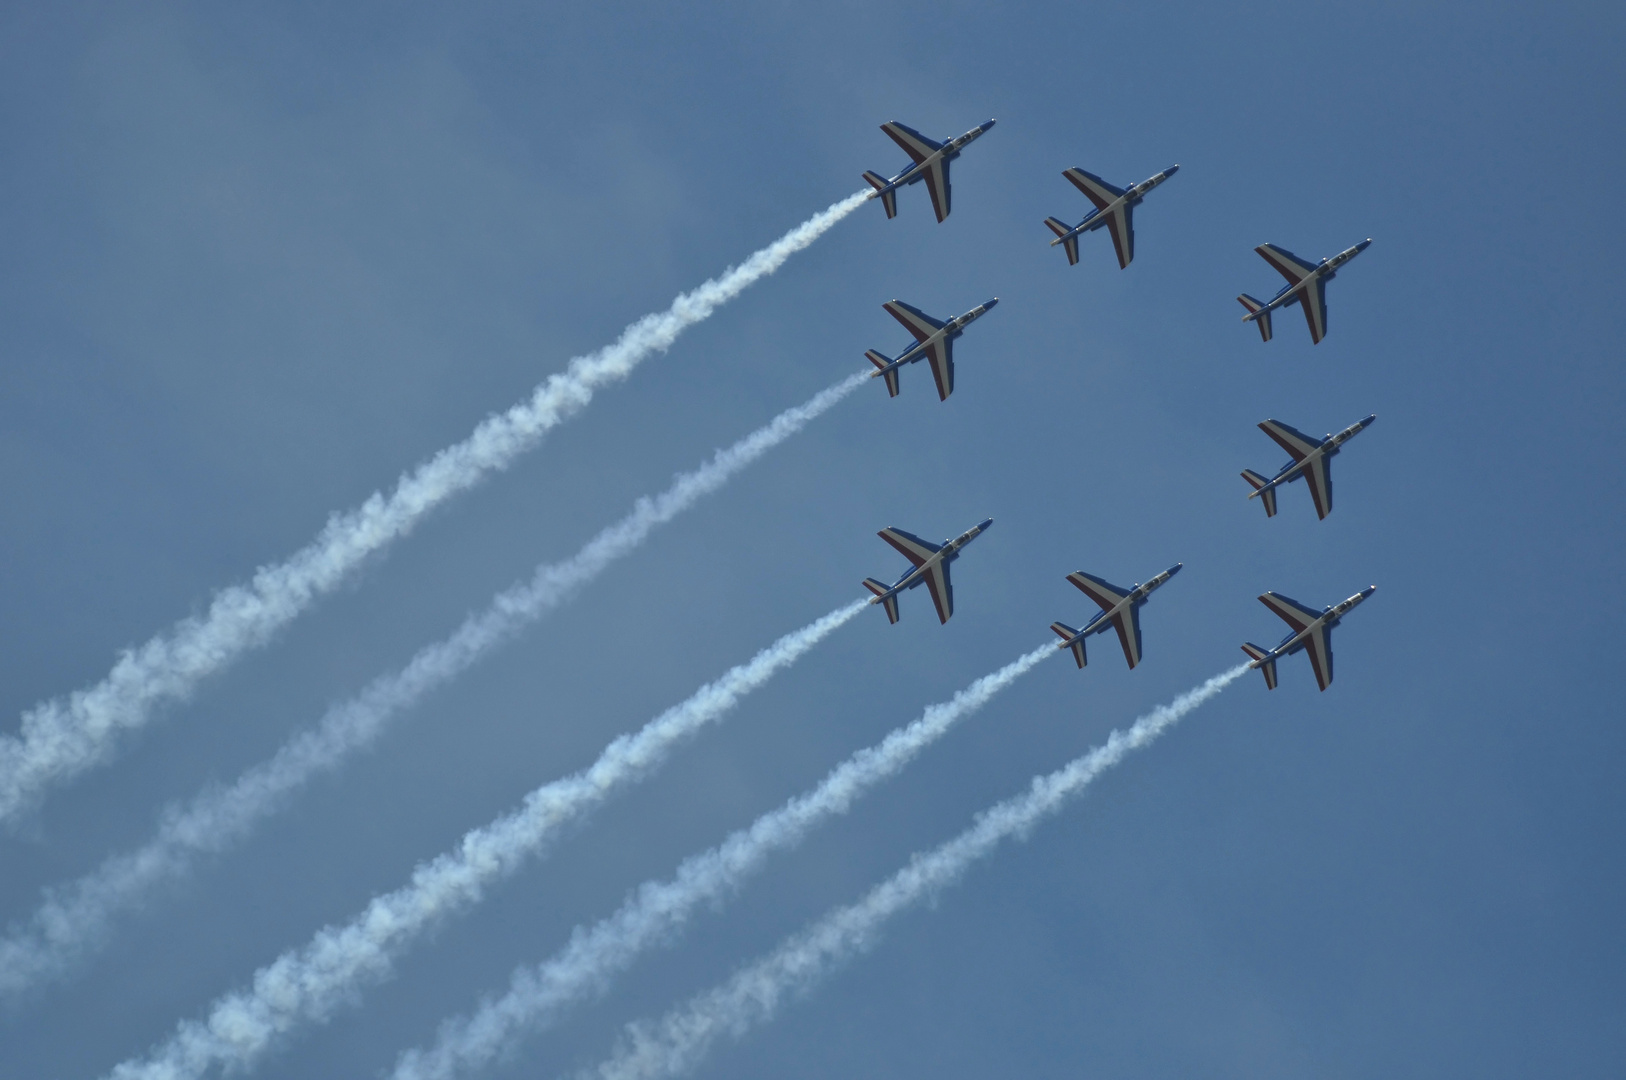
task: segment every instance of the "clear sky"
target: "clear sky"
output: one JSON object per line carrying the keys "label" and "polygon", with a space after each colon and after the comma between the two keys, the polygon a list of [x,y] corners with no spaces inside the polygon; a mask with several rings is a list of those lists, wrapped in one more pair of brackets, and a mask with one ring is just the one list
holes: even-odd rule
{"label": "clear sky", "polygon": [[[895,401],[872,383],[605,575],[588,592],[403,719],[379,747],[133,918],[78,976],[0,1014],[0,1076],[93,1077],[153,1044],[261,965],[405,879],[412,867],[770,641],[903,569],[874,531],[893,524],[935,538],[996,518],[955,569],[957,614],[943,627],[914,591],[897,626],[869,610],[634,791],[403,960],[393,979],[265,1062],[263,1077],[372,1076],[650,878],[814,782],[846,755],[1091,612],[1063,575],[1082,569],[1125,584],[1185,561],[1144,612],[1146,661],[1132,673],[1102,637],[1081,673],[1064,654],[1044,663],[850,815],[819,833],[493,1075],[559,1076],[604,1055],[621,1026],[708,986],[1142,712],[1241,660],[1240,641],[1275,642],[1284,628],[1253,597],[1270,588],[1318,606],[1380,586],[1336,633],[1337,682],[1324,694],[1296,656],[1271,694],[1252,673],[1029,838],[999,853],[810,996],[702,1065],[713,1078],[1616,1077],[1626,1072],[1626,812],[1622,595],[1624,16],[1617,5],[625,4],[294,5],[11,5],[0,17],[0,731],[36,702],[94,682],[117,655],[313,537],[321,525],[645,314],[905,159],[876,126],[893,118],[940,138],[1000,120],[954,167],[954,214],[939,226],[920,187],[902,192],[897,220],[869,204],[477,491],[455,501],[264,649],[234,666],[0,840],[0,921],[26,918],[45,889],[144,839],[164,806],[233,776],[543,561],[562,558],[680,470],[906,340],[879,304],[896,296],[945,317],[996,294],[1002,305],[959,341],[957,393],[941,404],[918,366]],[[1330,336],[1313,348],[1295,309],[1263,345],[1233,298],[1280,285],[1252,247],[1268,240],[1315,259],[1369,236],[1374,244],[1329,286]],[[1320,522],[1297,484],[1268,521],[1237,474],[1284,458],[1254,425],[1270,416],[1317,434],[1379,415],[1335,463],[1336,511]],[[1183,169],[1137,210],[1137,260],[1121,271],[1098,232],[1071,268],[1041,223],[1087,208],[1060,171],[1074,165],[1127,185],[1178,161]]]}

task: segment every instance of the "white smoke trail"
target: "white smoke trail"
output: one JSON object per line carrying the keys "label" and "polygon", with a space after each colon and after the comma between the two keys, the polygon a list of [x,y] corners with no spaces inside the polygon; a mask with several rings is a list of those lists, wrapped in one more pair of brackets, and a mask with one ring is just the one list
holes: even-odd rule
{"label": "white smoke trail", "polygon": [[659,497],[640,499],[625,518],[600,532],[568,561],[540,566],[531,579],[498,594],[485,611],[466,620],[450,637],[420,650],[404,668],[375,680],[357,697],[330,710],[317,728],[299,734],[270,759],[250,769],[228,788],[207,791],[163,818],[157,833],[143,848],[113,857],[77,882],[51,890],[30,921],[0,940],[0,998],[22,994],[48,978],[59,976],[106,937],[114,917],[189,870],[199,854],[217,852],[241,839],[253,826],[283,806],[294,791],[318,775],[330,771],[378,737],[393,718],[431,690],[453,679],[518,630],[570,598],[614,561],[636,549],[654,528],[676,517],[768,451],[795,434],[870,378],[862,371],[815,395],[723,450],[698,469],[679,475]]}
{"label": "white smoke trail", "polygon": [[570,1004],[607,988],[611,976],[628,967],[640,952],[672,935],[700,904],[726,894],[761,866],[772,852],[794,845],[825,819],[844,812],[870,788],[901,771],[920,752],[1057,649],[1047,643],[966,687],[949,701],[928,707],[919,719],[845,760],[813,790],[797,797],[726,838],[720,845],[684,861],[672,879],[640,885],[616,913],[587,930],[577,929],[564,951],[540,966],[517,970],[506,996],[483,1003],[475,1015],[444,1024],[433,1047],[403,1054],[392,1080],[445,1080],[488,1064],[512,1048],[525,1033],[542,1029]]}
{"label": "white smoke trail", "polygon": [[486,888],[507,876],[616,791],[638,781],[660,766],[677,744],[720,716],[866,607],[868,599],[855,601],[784,637],[631,734],[615,739],[589,768],[531,791],[517,810],[466,834],[457,848],[417,867],[408,885],[374,898],[360,914],[342,926],[322,928],[308,944],[285,953],[255,974],[251,987],[218,998],[204,1021],[183,1021],[170,1039],[145,1058],[123,1062],[109,1074],[118,1080],[177,1080],[202,1076],[214,1065],[229,1070],[247,1068],[280,1037],[303,1023],[324,1021],[340,1004],[354,1001],[362,986],[386,978],[393,960],[445,918],[480,901]]}
{"label": "white smoke trail", "polygon": [[721,985],[698,996],[656,1022],[630,1024],[613,1055],[599,1065],[579,1074],[579,1080],[649,1080],[676,1075],[693,1067],[720,1035],[740,1036],[753,1025],[768,1020],[787,993],[808,988],[832,968],[868,947],[889,918],[954,881],[974,862],[1011,836],[1021,836],[1134,750],[1146,746],[1185,715],[1247,671],[1241,664],[1135,721],[1126,731],[1114,731],[1106,743],[1049,775],[1035,778],[1028,792],[991,807],[964,833],[912,861],[852,906],[839,907]]}
{"label": "white smoke trail", "polygon": [[259,646],[321,596],[334,588],[369,555],[408,533],[426,513],[532,448],[549,429],[583,409],[599,388],[626,378],[642,360],[671,346],[682,331],[700,321],[810,244],[864,201],[869,193],[857,193],[832,205],[718,277],[676,298],[668,309],[630,324],[615,343],[571,361],[564,372],[550,377],[527,400],[483,421],[470,436],[401,476],[391,494],[375,493],[358,508],[333,516],[315,540],[284,561],[260,568],[249,582],[217,592],[205,615],[187,619],[121,656],[109,674],[91,687],[37,705],[23,715],[19,735],[0,738],[0,823],[13,821],[43,798],[46,789],[110,758],[119,734],[145,725],[160,702],[184,698],[203,680],[247,650]]}

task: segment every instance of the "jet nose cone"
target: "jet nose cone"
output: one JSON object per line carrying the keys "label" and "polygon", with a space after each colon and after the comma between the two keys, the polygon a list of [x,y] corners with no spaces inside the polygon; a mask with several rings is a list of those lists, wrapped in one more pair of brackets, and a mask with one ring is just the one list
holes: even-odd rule
{"label": "jet nose cone", "polygon": [[1367,238],[1356,245],[1356,251],[1363,251],[1369,246],[1372,241],[1372,238]]}
{"label": "jet nose cone", "polygon": [[980,130],[985,131],[989,130],[997,123],[997,119],[990,119],[981,126]]}
{"label": "jet nose cone", "polygon": [[993,520],[991,517],[981,522],[978,527],[978,531],[985,531],[993,525]]}
{"label": "jet nose cone", "polygon": [[1178,562],[1167,571],[1171,577],[1179,572],[1183,567],[1183,562]]}
{"label": "jet nose cone", "polygon": [[1178,164],[1173,164],[1165,170],[1165,176],[1172,176],[1180,170],[1181,166]]}
{"label": "jet nose cone", "polygon": [[983,306],[985,310],[990,310],[999,304],[999,298],[995,297],[985,301]]}

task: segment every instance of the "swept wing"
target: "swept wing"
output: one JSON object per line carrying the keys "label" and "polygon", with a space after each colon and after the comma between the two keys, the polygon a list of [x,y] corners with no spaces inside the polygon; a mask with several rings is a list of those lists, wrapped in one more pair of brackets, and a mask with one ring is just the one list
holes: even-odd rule
{"label": "swept wing", "polygon": [[878,535],[902,554],[916,567],[920,567],[941,549],[941,545],[932,543],[904,530],[889,527],[879,531]]}

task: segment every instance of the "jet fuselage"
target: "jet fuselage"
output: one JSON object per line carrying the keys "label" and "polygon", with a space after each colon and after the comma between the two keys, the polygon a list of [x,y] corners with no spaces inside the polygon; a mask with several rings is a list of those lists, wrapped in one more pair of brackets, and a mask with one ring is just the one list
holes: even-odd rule
{"label": "jet fuselage", "polygon": [[1176,164],[1126,190],[1124,194],[1107,205],[1093,210],[1075,227],[1067,234],[1050,241],[1050,246],[1064,243],[1069,239],[1105,226],[1111,214],[1122,207],[1132,208],[1139,205],[1150,191],[1176,173],[1181,166]]}
{"label": "jet fuselage", "polygon": [[1296,283],[1286,284],[1259,312],[1252,312],[1245,316],[1243,321],[1255,320],[1263,313],[1298,303],[1299,291],[1308,281],[1328,281],[1335,277],[1337,270],[1365,249],[1372,242],[1369,238],[1329,258],[1325,258],[1308,274]]}
{"label": "jet fuselage", "polygon": [[1143,583],[1136,583],[1122,601],[1109,609],[1104,609],[1100,611],[1088,621],[1077,636],[1062,642],[1060,647],[1068,647],[1075,641],[1105,629],[1104,620],[1110,621],[1114,616],[1124,613],[1145,602],[1153,592],[1181,570],[1183,563],[1178,563]]}
{"label": "jet fuselage", "polygon": [[939,161],[953,161],[965,147],[993,127],[997,121],[992,119],[948,141],[922,161],[913,162],[886,182],[886,186],[872,192],[870,198],[878,197],[885,192],[922,181],[930,167]]}
{"label": "jet fuselage", "polygon": [[917,341],[886,366],[875,371],[871,377],[879,377],[906,364],[918,361],[926,357],[931,346],[943,341],[957,339],[970,324],[995,307],[1000,300],[996,297],[948,321],[939,329],[923,341]]}
{"label": "jet fuselage", "polygon": [[1300,631],[1290,634],[1264,656],[1250,662],[1248,668],[1258,668],[1282,657],[1292,655],[1304,649],[1309,638],[1321,629],[1329,630],[1338,625],[1342,617],[1369,597],[1375,592],[1375,584],[1335,605],[1324,609],[1322,615]]}
{"label": "jet fuselage", "polygon": [[1334,435],[1327,435],[1321,445],[1308,453],[1303,460],[1287,463],[1268,483],[1249,494],[1247,498],[1252,499],[1283,484],[1302,478],[1306,471],[1318,461],[1336,455],[1342,444],[1361,432],[1375,420],[1377,414],[1372,414]]}
{"label": "jet fuselage", "polygon": [[942,547],[917,566],[912,567],[890,587],[887,593],[873,597],[869,603],[880,603],[887,597],[923,584],[931,570],[937,565],[950,563],[956,559],[962,549],[990,527],[993,519],[988,518],[951,540],[945,541]]}

